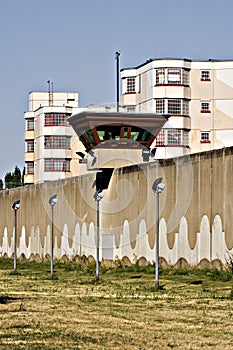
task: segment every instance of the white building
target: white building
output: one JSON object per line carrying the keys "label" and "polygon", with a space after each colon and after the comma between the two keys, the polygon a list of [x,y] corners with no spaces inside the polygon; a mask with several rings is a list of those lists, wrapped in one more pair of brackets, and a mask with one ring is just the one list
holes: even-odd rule
{"label": "white building", "polygon": [[83,150],[83,146],[77,137],[71,126],[67,123],[67,117],[78,111],[78,92],[29,92],[29,111],[24,113],[25,121],[25,169],[24,184],[38,183],[46,181],[55,180],[77,175],[80,171],[79,170],[80,165],[76,153],[77,150]]}
{"label": "white building", "polygon": [[[216,149],[233,145],[233,60],[222,60],[194,61],[187,59],[151,59],[136,67],[121,69],[122,89],[122,104],[129,112],[147,112],[164,115],[168,113],[170,117],[158,135],[152,146],[157,148],[156,158],[170,158],[198,152]],[[80,164],[75,151],[83,151],[84,147],[71,127],[67,122],[67,117],[82,111],[78,106],[78,92],[30,92],[29,97],[29,111],[25,113],[25,175],[24,180],[25,184],[37,183],[64,178],[77,175],[86,171],[86,164]],[[95,110],[95,105],[90,107]]]}
{"label": "white building", "polygon": [[166,158],[215,149],[233,145],[233,60],[222,60],[194,61],[186,59],[151,59],[136,67],[132,68],[126,68],[121,70],[122,87],[122,106],[128,106],[127,109],[137,111],[146,110],[157,113],[167,113],[171,115],[168,122],[164,126],[157,138],[154,146],[157,147],[156,158]]}

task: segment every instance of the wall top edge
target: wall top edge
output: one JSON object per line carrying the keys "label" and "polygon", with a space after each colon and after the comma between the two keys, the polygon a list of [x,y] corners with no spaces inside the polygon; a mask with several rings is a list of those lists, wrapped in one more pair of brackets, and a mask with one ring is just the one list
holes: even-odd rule
{"label": "wall top edge", "polygon": [[[233,146],[229,146],[231,147],[226,147],[214,150],[196,153],[194,154],[171,158],[165,159],[161,159],[157,160],[147,163],[141,163],[114,169],[114,174],[122,174],[135,172],[140,171],[147,169],[153,169],[153,168],[170,166],[176,164],[184,164],[190,162],[194,162],[206,159],[221,158],[219,157],[231,155],[233,154]],[[50,187],[61,185],[73,183],[81,181],[85,178],[93,177],[93,173],[85,174],[64,179],[61,179],[52,181],[48,181],[37,184],[33,184],[0,191],[0,195],[7,193],[11,194],[18,193],[23,190],[28,191],[28,189],[32,190],[36,189],[40,189],[42,187],[47,186],[45,187],[52,186]]]}

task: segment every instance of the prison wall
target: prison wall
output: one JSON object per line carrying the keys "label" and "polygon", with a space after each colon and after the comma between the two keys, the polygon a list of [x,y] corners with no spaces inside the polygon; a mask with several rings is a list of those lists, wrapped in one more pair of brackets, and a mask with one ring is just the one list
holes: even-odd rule
{"label": "prison wall", "polygon": [[[162,177],[166,189],[159,195],[159,236],[160,258],[165,264],[174,265],[181,261],[193,266],[206,262],[218,262],[225,264],[227,259],[233,252],[233,147],[216,150],[170,159],[157,161],[119,168],[114,170],[108,189],[103,191],[104,197],[100,203],[100,259],[113,260],[117,258],[134,261],[141,258],[145,261],[153,262],[155,258],[156,212],[156,196],[152,189],[155,178]],[[0,256],[12,257],[14,249],[13,244],[15,231],[17,238],[17,257],[23,256],[28,259],[40,259],[49,258],[51,249],[52,210],[48,202],[51,195],[56,194],[58,200],[53,212],[54,244],[54,258],[61,259],[84,255],[96,257],[96,203],[93,197],[95,190],[95,174],[91,173],[87,175],[0,191]],[[17,212],[17,223],[15,228],[15,219],[12,203],[20,198],[20,208]]]}

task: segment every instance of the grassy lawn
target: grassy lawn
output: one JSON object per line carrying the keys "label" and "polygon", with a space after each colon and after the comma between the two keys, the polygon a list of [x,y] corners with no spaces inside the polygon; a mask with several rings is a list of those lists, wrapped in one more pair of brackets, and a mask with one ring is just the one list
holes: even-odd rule
{"label": "grassy lawn", "polygon": [[108,350],[115,349],[139,350],[148,349],[199,349],[228,350],[233,349],[233,296],[232,271],[178,269],[164,269],[160,271],[160,291],[155,291],[154,266],[144,267],[135,266],[127,268],[120,267],[113,269],[100,267],[100,281],[95,281],[95,265],[90,263],[83,265],[73,262],[66,263],[56,262],[54,278],[50,278],[49,263],[18,262],[17,269],[17,274],[13,274],[13,260],[0,258],[0,323],[0,348],[5,350],[38,349],[48,350],[57,349],[104,349]]}

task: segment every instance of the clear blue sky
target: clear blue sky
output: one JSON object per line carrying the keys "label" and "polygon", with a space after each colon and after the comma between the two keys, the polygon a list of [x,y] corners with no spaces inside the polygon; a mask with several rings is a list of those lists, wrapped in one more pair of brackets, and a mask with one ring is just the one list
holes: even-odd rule
{"label": "clear blue sky", "polygon": [[0,0],[0,68],[1,72],[0,99],[1,104],[0,108],[1,128],[0,178],[3,178],[6,172],[13,171],[16,164],[22,169],[24,165],[24,111],[28,111],[28,92],[33,91],[48,91],[47,80],[54,81],[54,91],[78,91],[80,95],[80,106],[96,103],[108,103],[116,101],[115,77],[115,50],[121,50],[120,64],[121,68],[136,66],[151,58],[171,57],[197,59],[233,59],[233,47],[232,43],[233,33],[233,0],[227,0],[39,0]]}

